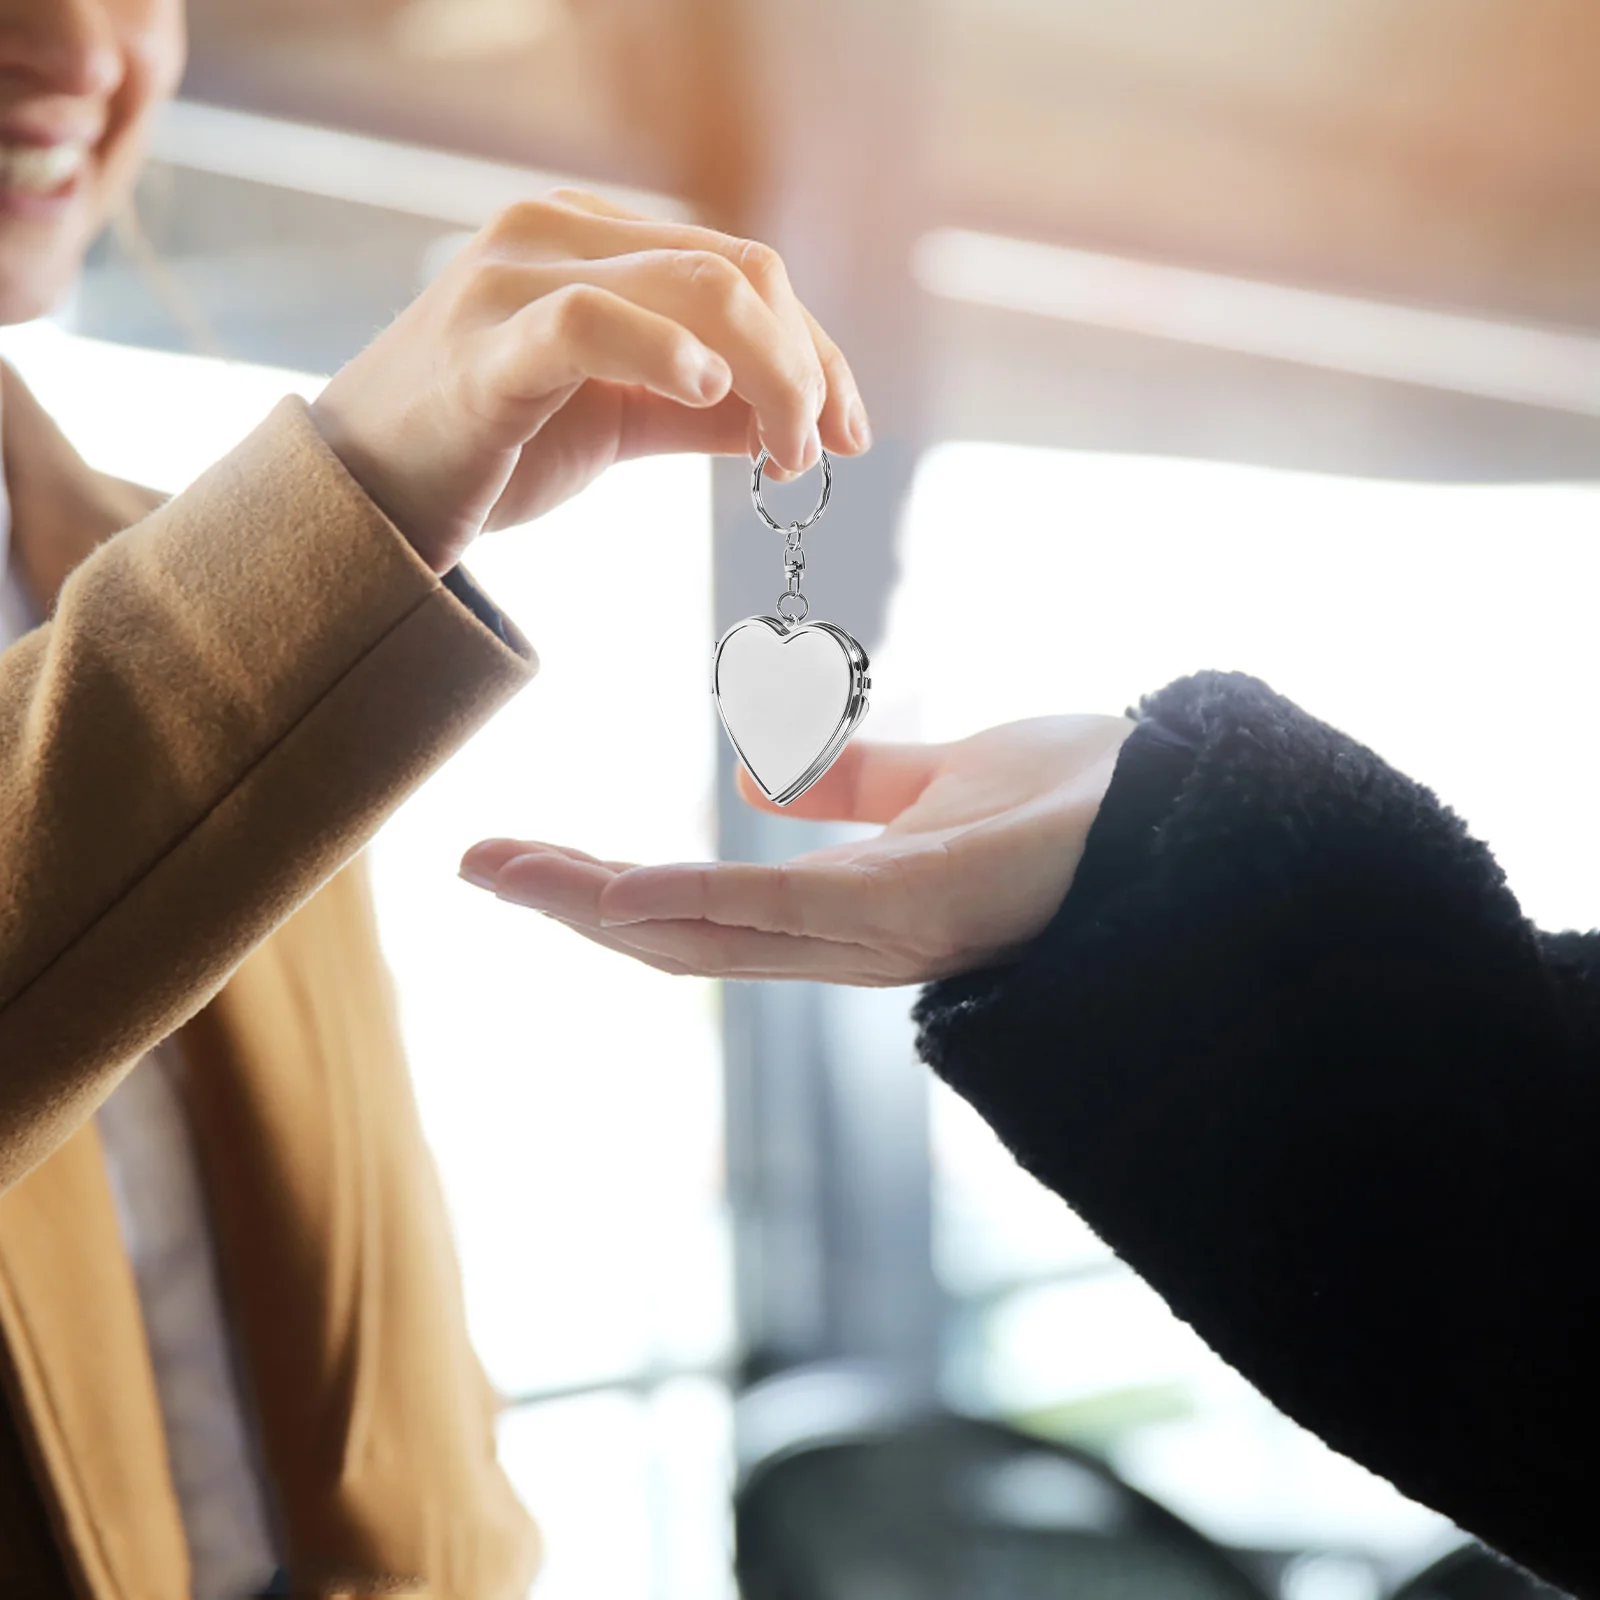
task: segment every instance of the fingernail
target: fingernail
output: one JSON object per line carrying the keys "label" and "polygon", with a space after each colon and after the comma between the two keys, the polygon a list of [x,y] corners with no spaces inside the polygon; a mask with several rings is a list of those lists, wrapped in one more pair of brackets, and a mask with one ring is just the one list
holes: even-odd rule
{"label": "fingernail", "polygon": [[476,887],[486,890],[492,890],[495,886],[495,878],[490,874],[479,869],[468,867],[462,867],[458,874],[461,879]]}
{"label": "fingernail", "polygon": [[638,916],[610,916],[602,915],[600,919],[600,927],[606,928],[632,926],[652,920],[648,917]]}
{"label": "fingernail", "polygon": [[819,432],[817,426],[813,424],[803,449],[802,458],[802,467],[808,469],[816,465],[820,459],[822,451],[822,446]]}
{"label": "fingernail", "polygon": [[863,401],[858,397],[851,401],[848,413],[848,431],[857,448],[864,451],[870,447],[872,440],[872,432]]}
{"label": "fingernail", "polygon": [[696,382],[698,391],[702,399],[711,400],[721,395],[731,383],[731,374],[725,362],[713,353],[708,352],[700,359]]}

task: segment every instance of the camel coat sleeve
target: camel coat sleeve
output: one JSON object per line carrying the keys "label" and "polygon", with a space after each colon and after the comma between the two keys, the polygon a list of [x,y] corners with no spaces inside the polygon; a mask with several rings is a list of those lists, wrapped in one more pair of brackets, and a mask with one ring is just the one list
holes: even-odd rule
{"label": "camel coat sleeve", "polygon": [[185,492],[99,548],[66,579],[51,620],[0,656],[0,1187],[12,1183],[68,1138],[144,1051],[196,1013],[247,954],[357,852],[398,802],[534,672],[532,650],[462,583],[441,583],[357,486],[323,443],[302,403],[289,399],[240,447]]}

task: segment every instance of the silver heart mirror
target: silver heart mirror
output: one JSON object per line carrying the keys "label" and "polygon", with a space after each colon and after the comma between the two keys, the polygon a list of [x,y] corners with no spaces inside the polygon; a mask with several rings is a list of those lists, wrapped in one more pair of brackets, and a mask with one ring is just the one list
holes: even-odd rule
{"label": "silver heart mirror", "polygon": [[818,505],[806,519],[782,526],[769,515],[761,496],[763,470],[768,457],[763,450],[754,468],[752,500],[764,523],[785,536],[784,563],[788,586],[777,602],[777,615],[751,616],[731,626],[717,643],[713,663],[713,692],[723,724],[738,755],[764,796],[780,806],[796,800],[829,769],[866,713],[870,683],[867,654],[847,631],[830,622],[807,622],[809,606],[799,587],[806,563],[800,537],[825,511],[831,491],[831,462],[822,453],[823,489]]}

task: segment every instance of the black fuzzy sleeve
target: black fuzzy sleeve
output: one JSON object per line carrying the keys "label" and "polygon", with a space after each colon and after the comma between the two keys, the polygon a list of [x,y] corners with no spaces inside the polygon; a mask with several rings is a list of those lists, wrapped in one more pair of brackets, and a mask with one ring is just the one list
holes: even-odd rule
{"label": "black fuzzy sleeve", "polygon": [[1058,1192],[1223,1356],[1293,1418],[1536,1573],[1582,1596],[1600,1596],[1600,952],[1594,936],[1543,936],[1526,921],[1489,852],[1425,789],[1247,676],[1206,674],[1171,685],[1142,706],[1069,896],[1051,926],[1012,964],[930,986],[917,1009],[925,1059],[988,1119],[1025,1167]]}

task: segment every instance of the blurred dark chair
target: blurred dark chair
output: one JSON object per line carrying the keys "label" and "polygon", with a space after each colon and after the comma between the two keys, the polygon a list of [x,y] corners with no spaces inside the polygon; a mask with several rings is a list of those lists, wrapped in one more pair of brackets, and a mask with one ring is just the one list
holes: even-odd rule
{"label": "blurred dark chair", "polygon": [[1565,1600],[1560,1593],[1501,1561],[1477,1545],[1470,1545],[1451,1552],[1396,1590],[1390,1600]]}
{"label": "blurred dark chair", "polygon": [[1266,1600],[1266,1592],[1202,1535],[1121,1481],[1098,1459],[994,1425],[955,1417],[936,1417],[796,1446],[755,1467],[739,1493],[736,1508],[738,1570],[743,1600]]}

